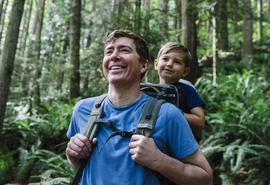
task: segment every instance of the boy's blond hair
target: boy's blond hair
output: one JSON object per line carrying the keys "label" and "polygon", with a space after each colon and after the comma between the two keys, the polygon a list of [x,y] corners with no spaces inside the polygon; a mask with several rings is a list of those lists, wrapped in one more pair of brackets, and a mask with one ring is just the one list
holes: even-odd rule
{"label": "boy's blond hair", "polygon": [[167,43],[161,47],[161,48],[158,53],[157,58],[157,59],[164,54],[167,54],[171,52],[178,52],[184,55],[184,62],[186,67],[189,67],[192,60],[191,54],[190,53],[188,49],[188,47],[187,49],[184,45],[174,42],[169,42]]}

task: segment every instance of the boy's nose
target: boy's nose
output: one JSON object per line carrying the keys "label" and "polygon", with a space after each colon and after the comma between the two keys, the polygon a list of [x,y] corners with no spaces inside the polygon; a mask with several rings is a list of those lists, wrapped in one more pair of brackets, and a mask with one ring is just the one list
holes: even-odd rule
{"label": "boy's nose", "polygon": [[167,63],[168,66],[172,66],[173,65],[173,61],[170,59]]}

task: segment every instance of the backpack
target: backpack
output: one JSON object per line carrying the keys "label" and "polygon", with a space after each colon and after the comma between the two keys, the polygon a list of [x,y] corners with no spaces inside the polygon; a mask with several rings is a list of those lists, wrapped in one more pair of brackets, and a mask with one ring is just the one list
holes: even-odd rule
{"label": "backpack", "polygon": [[173,104],[178,107],[179,107],[180,103],[181,93],[180,94],[180,89],[178,86],[171,84],[158,84],[146,83],[142,83],[141,86],[141,91],[142,91],[150,96],[154,97],[158,99],[162,99]]}
{"label": "backpack", "polygon": [[[140,134],[150,138],[151,134],[151,133],[155,125],[156,120],[160,107],[165,101],[164,99],[158,99],[154,97],[150,97],[145,106],[142,115],[136,128],[136,134]],[[101,118],[100,120],[100,116],[102,113],[102,109],[104,101],[106,97],[106,95],[100,95],[96,100],[91,112],[84,135],[89,138],[91,142],[96,135],[98,131],[100,124],[105,124],[109,126],[111,126],[110,122],[104,122]],[[78,185],[82,175],[84,169],[88,161],[88,159],[84,160],[80,160],[81,163],[79,168],[71,184],[72,185]],[[156,174],[161,184],[162,185],[175,185],[175,184],[166,178],[161,175],[157,173]],[[118,130],[115,128],[111,128],[116,131],[115,132],[111,137],[117,134],[122,136],[123,137],[131,137],[132,133],[124,131]]]}

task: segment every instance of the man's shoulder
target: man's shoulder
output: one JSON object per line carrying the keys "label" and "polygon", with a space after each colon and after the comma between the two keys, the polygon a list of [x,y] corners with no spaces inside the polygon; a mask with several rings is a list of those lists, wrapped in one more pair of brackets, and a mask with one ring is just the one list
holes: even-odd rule
{"label": "man's shoulder", "polygon": [[92,109],[93,106],[99,96],[94,96],[96,97],[90,97],[82,99],[77,102],[75,106],[75,109],[79,111],[88,110],[87,112]]}

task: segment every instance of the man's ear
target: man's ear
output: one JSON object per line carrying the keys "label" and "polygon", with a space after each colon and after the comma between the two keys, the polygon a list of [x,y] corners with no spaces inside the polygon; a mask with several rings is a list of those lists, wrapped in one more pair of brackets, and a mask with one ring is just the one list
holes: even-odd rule
{"label": "man's ear", "polygon": [[190,67],[186,67],[184,72],[182,76],[185,77],[190,73]]}
{"label": "man's ear", "polygon": [[148,69],[148,62],[147,61],[142,63],[141,64],[142,68],[141,69],[141,74],[144,74]]}

